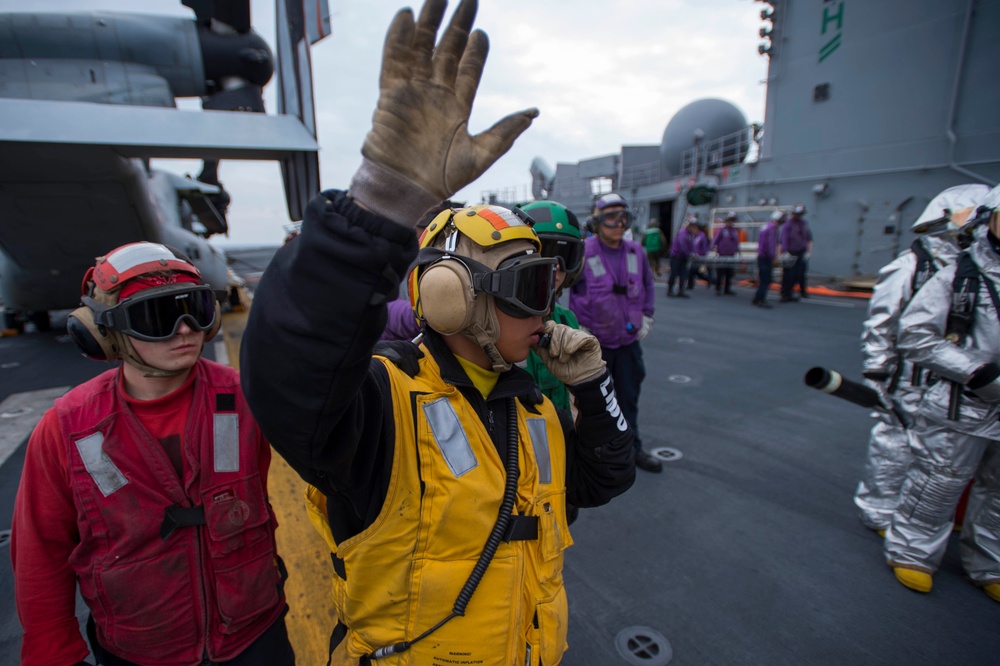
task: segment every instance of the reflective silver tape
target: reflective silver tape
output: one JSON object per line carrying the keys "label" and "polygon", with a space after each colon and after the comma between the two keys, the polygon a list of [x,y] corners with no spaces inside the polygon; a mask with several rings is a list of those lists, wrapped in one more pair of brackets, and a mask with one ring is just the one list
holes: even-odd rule
{"label": "reflective silver tape", "polygon": [[436,442],[448,466],[454,475],[458,477],[475,468],[478,464],[457,414],[447,398],[441,398],[422,406]]}
{"label": "reflective silver tape", "polygon": [[127,484],[127,479],[106,454],[102,447],[104,439],[103,433],[97,432],[90,436],[74,441],[86,469],[102,493],[106,497]]}
{"label": "reflective silver tape", "polygon": [[552,473],[548,439],[547,435],[546,422],[544,418],[527,418],[527,425],[538,469],[539,484],[550,484],[552,481]]}
{"label": "reflective silver tape", "polygon": [[213,453],[214,461],[214,472],[238,472],[240,468],[239,443],[239,431],[238,414],[230,413],[214,414],[214,449]]}
{"label": "reflective silver tape", "polygon": [[627,264],[627,272],[631,274],[638,274],[639,270],[638,259],[637,255],[629,252],[626,256]]}
{"label": "reflective silver tape", "polygon": [[599,277],[605,274],[605,270],[602,262],[600,256],[593,256],[587,259],[587,263],[594,277]]}

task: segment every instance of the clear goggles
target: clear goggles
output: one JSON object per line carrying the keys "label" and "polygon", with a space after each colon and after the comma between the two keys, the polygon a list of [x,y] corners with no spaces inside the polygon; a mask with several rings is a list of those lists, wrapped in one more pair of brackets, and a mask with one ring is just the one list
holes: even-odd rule
{"label": "clear goggles", "polygon": [[114,306],[107,306],[85,295],[81,300],[93,311],[95,323],[141,340],[154,342],[168,340],[175,336],[182,322],[186,322],[193,330],[208,331],[216,322],[216,304],[215,295],[210,285],[195,285],[188,282],[147,289],[130,296]]}
{"label": "clear goggles", "polygon": [[555,287],[555,273],[559,259],[532,254],[521,255],[505,260],[494,270],[469,258],[454,255],[437,248],[424,248],[418,261],[422,266],[450,256],[468,266],[472,278],[473,289],[478,293],[485,293],[494,297],[498,308],[507,315],[520,319],[546,315],[552,309]]}
{"label": "clear goggles", "polygon": [[582,268],[584,257],[584,244],[582,240],[562,235],[539,235],[541,246],[541,256],[557,259],[562,270],[570,274],[577,272]]}
{"label": "clear goggles", "polygon": [[606,227],[611,228],[623,227],[627,229],[631,226],[633,218],[631,212],[627,210],[616,210],[599,213],[598,218],[601,224]]}

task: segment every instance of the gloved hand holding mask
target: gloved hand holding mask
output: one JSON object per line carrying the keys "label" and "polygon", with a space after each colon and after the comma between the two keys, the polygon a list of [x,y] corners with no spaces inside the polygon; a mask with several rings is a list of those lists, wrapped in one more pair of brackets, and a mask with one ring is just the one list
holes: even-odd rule
{"label": "gloved hand holding mask", "polygon": [[536,347],[536,352],[552,375],[568,386],[573,386],[603,376],[606,364],[602,357],[600,345],[596,337],[586,332],[550,320],[545,323],[545,333],[551,337],[548,347]]}
{"label": "gloved hand holding mask", "polygon": [[380,94],[372,125],[362,148],[364,162],[352,181],[349,194],[361,205],[402,224],[414,224],[426,208],[447,198],[475,179],[508,150],[519,135],[527,129],[539,112],[533,108],[511,114],[476,136],[469,135],[468,122],[489,49],[486,33],[472,29],[477,7],[476,0],[462,0],[436,48],[434,43],[447,4],[445,0],[426,0],[416,24],[410,8],[398,12],[386,35],[380,80]]}

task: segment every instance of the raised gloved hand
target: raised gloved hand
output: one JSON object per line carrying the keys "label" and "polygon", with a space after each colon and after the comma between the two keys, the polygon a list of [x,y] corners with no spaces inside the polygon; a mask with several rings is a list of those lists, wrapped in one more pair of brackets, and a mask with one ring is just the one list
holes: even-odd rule
{"label": "raised gloved hand", "polygon": [[549,344],[545,347],[536,347],[536,352],[552,375],[568,386],[578,385],[603,375],[606,364],[602,357],[600,345],[596,337],[586,332],[550,320],[545,323],[545,333],[550,336]]}
{"label": "raised gloved hand", "polygon": [[654,321],[653,317],[647,315],[643,315],[641,328],[637,334],[637,340],[641,341],[646,338],[652,329]]}
{"label": "raised gloved hand", "polygon": [[481,30],[471,32],[477,8],[477,0],[462,0],[436,48],[434,42],[447,4],[445,0],[426,0],[416,24],[410,8],[399,10],[388,31],[384,45],[379,98],[372,125],[361,150],[366,161],[352,183],[351,194],[365,206],[383,214],[389,213],[378,199],[393,198],[382,181],[395,175],[426,193],[433,202],[444,200],[478,177],[511,147],[516,138],[528,128],[539,112],[533,108],[510,114],[482,133],[472,137],[468,131],[468,121],[488,52],[488,38]]}

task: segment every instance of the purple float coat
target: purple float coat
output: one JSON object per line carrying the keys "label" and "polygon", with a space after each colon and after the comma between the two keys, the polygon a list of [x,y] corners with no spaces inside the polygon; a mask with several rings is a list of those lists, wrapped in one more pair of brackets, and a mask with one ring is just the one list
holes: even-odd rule
{"label": "purple float coat", "polygon": [[670,256],[686,258],[691,255],[693,248],[693,240],[691,235],[686,226],[684,226],[678,232],[675,237],[670,249]]}
{"label": "purple float coat", "polygon": [[757,256],[767,259],[775,259],[777,252],[778,225],[774,220],[768,222],[764,228],[759,232]]}
{"label": "purple float coat", "polygon": [[[610,248],[593,235],[585,241],[584,269],[579,281],[572,287],[569,298],[569,307],[577,317],[581,325],[590,330],[604,347],[611,349],[623,347],[634,342],[641,327],[643,315],[653,316],[655,299],[653,275],[641,244],[624,239],[618,248]],[[615,286],[624,287],[624,293],[615,293]]]}
{"label": "purple float coat", "polygon": [[388,310],[387,324],[379,340],[412,340],[419,332],[420,328],[408,298],[401,296],[387,304]]}
{"label": "purple float coat", "polygon": [[808,250],[809,244],[813,239],[809,225],[807,221],[801,218],[790,217],[783,225],[780,232],[780,244],[784,252],[804,252]]}
{"label": "purple float coat", "polygon": [[694,238],[692,245],[692,253],[701,256],[707,255],[709,244],[706,233],[700,232]]}
{"label": "purple float coat", "polygon": [[712,247],[716,249],[720,256],[732,256],[738,253],[740,248],[739,231],[734,227],[728,226],[724,226],[716,231],[712,244]]}

